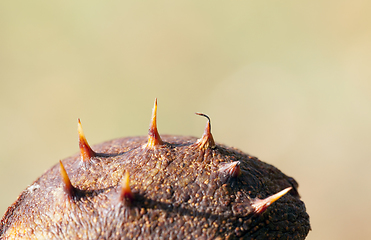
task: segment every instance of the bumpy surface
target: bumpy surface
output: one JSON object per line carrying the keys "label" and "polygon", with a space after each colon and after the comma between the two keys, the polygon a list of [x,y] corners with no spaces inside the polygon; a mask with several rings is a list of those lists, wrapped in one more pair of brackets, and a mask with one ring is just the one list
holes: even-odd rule
{"label": "bumpy surface", "polygon": [[297,191],[298,186],[294,179],[287,176],[276,168],[238,150],[214,143],[210,130],[209,121],[202,138],[175,136],[159,136],[156,127],[156,105],[148,137],[135,137],[112,140],[90,148],[86,141],[79,123],[81,154],[66,159],[53,167],[22,192],[17,200],[7,211],[0,223],[0,239],[304,239],[310,228],[309,217]]}

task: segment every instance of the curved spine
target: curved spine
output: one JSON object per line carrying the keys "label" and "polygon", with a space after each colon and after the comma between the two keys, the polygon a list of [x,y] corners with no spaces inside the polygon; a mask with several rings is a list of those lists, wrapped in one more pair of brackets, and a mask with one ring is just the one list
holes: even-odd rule
{"label": "curved spine", "polygon": [[215,142],[211,133],[211,124],[210,119],[206,114],[200,113],[195,113],[195,114],[206,117],[208,119],[204,132],[202,136],[196,143],[197,146],[201,149],[205,149],[210,148],[212,149],[216,147],[216,146]]}

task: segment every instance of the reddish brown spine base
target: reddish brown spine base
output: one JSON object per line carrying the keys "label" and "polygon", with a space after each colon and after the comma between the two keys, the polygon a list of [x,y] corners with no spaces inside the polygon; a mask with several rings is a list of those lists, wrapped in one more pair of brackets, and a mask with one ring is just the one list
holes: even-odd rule
{"label": "reddish brown spine base", "polygon": [[122,187],[120,195],[120,201],[125,203],[129,205],[134,199],[134,197],[130,187],[130,177],[128,172],[126,170],[125,172],[122,183]]}
{"label": "reddish brown spine base", "polygon": [[151,121],[148,133],[148,141],[146,145],[147,148],[154,148],[157,146],[163,145],[163,142],[158,132],[157,127],[157,99],[156,97],[154,104]]}
{"label": "reddish brown spine base", "polygon": [[75,189],[71,183],[71,182],[65,169],[62,163],[62,161],[59,161],[60,165],[60,172],[62,179],[64,191],[66,192],[69,198],[73,198],[75,194]]}
{"label": "reddish brown spine base", "polygon": [[212,149],[216,147],[215,142],[211,133],[211,124],[210,119],[206,114],[200,113],[195,113],[195,114],[206,117],[208,120],[205,128],[204,133],[201,138],[197,141],[197,144],[200,149],[205,149],[210,148]]}
{"label": "reddish brown spine base", "polygon": [[240,161],[233,161],[235,162],[221,164],[221,167],[219,168],[219,172],[225,173],[229,175],[231,177],[237,177],[241,175],[242,173],[240,167]]}
{"label": "reddish brown spine base", "polygon": [[96,156],[97,154],[92,150],[87,141],[84,134],[81,123],[80,119],[78,119],[78,127],[79,141],[79,145],[81,157],[82,162],[88,162],[91,158]]}
{"label": "reddish brown spine base", "polygon": [[258,214],[260,214],[264,212],[272,203],[276,201],[292,189],[292,187],[289,187],[275,194],[264,199],[258,199],[258,198],[253,201],[252,207],[254,208],[254,212]]}

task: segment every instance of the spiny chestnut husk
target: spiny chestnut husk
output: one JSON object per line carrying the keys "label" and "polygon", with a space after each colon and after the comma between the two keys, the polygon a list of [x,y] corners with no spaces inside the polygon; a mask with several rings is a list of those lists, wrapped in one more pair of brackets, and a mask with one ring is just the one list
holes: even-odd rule
{"label": "spiny chestnut husk", "polygon": [[164,135],[159,135],[156,123],[157,100],[155,103],[148,136],[123,138],[102,143],[91,148],[86,140],[79,119],[78,126],[80,154],[64,159],[50,169],[25,190],[20,195],[14,204],[8,208],[0,223],[0,239],[196,239],[304,239],[310,229],[309,217],[298,193],[298,185],[294,179],[285,175],[278,169],[236,149],[215,143],[211,131],[210,119],[205,114],[199,114],[208,118],[205,132],[201,138]]}

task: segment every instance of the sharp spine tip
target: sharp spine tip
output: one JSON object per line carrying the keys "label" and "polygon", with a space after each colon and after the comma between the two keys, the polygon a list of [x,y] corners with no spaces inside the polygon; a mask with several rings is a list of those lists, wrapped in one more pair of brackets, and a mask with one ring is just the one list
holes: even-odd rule
{"label": "sharp spine tip", "polygon": [[240,161],[236,161],[229,163],[225,163],[220,167],[218,171],[221,172],[227,173],[230,177],[237,177],[241,175]]}
{"label": "sharp spine tip", "polygon": [[259,214],[264,212],[269,206],[280,198],[292,189],[292,187],[289,187],[277,193],[264,199],[255,199],[252,205],[251,205],[253,208],[255,213]]}
{"label": "sharp spine tip", "polygon": [[201,138],[197,141],[197,145],[202,149],[212,148],[210,149],[212,149],[216,147],[215,142],[211,133],[211,123],[210,119],[206,114],[200,113],[194,113],[197,115],[206,117],[208,120],[205,129],[204,133]]}
{"label": "sharp spine tip", "polygon": [[79,140],[79,144],[81,159],[84,162],[88,162],[92,157],[96,156],[96,153],[92,150],[87,141],[84,134],[81,123],[80,119],[78,119],[78,128]]}
{"label": "sharp spine tip", "polygon": [[134,198],[133,194],[130,187],[130,176],[128,172],[126,170],[125,172],[121,186],[122,186],[120,196],[120,201],[130,204]]}
{"label": "sharp spine tip", "polygon": [[75,189],[71,183],[71,182],[65,169],[63,165],[61,160],[59,161],[60,165],[60,175],[61,173],[62,180],[64,184],[64,189],[68,196],[72,198],[74,196],[75,190]]}
{"label": "sharp spine tip", "polygon": [[155,98],[154,107],[153,107],[151,123],[150,124],[148,135],[148,141],[146,145],[147,148],[153,148],[156,146],[163,145],[163,142],[158,132],[157,127],[157,98]]}

